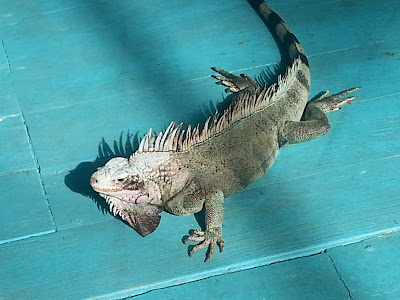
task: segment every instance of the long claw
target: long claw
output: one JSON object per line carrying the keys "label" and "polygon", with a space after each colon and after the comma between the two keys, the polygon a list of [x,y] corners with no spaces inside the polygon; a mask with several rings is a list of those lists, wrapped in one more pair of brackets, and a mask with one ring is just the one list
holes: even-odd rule
{"label": "long claw", "polygon": [[219,247],[220,252],[224,252],[223,251],[225,244],[225,242],[221,240],[217,242],[217,244]]}
{"label": "long claw", "polygon": [[187,241],[201,242],[204,241],[204,236],[189,236],[187,239]]}
{"label": "long claw", "polygon": [[223,76],[216,75],[212,75],[211,74],[212,78],[219,80],[215,84],[222,85],[229,87],[224,91],[230,94],[230,92],[234,93],[238,93],[242,91],[246,91],[252,94],[256,94],[260,89],[259,85],[252,79],[251,79],[249,75],[245,73],[238,76],[228,72],[216,67],[212,67],[211,69]]}
{"label": "long claw", "polygon": [[208,261],[214,255],[215,249],[215,245],[217,244],[219,248],[220,252],[222,252],[225,244],[222,239],[222,233],[221,228],[215,228],[211,229],[207,229],[206,231],[198,230],[190,230],[190,234],[188,237],[184,238],[183,242],[185,243],[188,241],[200,242],[193,247],[189,253],[190,258],[197,251],[206,247],[209,247],[207,252],[205,261]]}
{"label": "long claw", "polygon": [[200,236],[204,236],[205,234],[206,233],[202,230],[193,230],[193,234]]}
{"label": "long claw", "polygon": [[353,92],[358,90],[359,89],[361,88],[359,87],[354,87],[349,89],[348,89],[344,91],[330,96],[331,97],[339,98]]}
{"label": "long claw", "polygon": [[215,249],[215,245],[214,243],[210,243],[208,251],[206,257],[205,262],[209,261],[214,254]]}
{"label": "long claw", "polygon": [[236,77],[235,75],[226,71],[216,67],[212,67],[211,69],[216,72],[220,74],[229,79],[232,79]]}
{"label": "long claw", "polygon": [[195,252],[208,246],[209,246],[209,241],[208,243],[206,242],[202,242],[202,243],[195,245],[190,252],[189,256],[190,256],[191,258],[194,253]]}
{"label": "long claw", "polygon": [[316,102],[321,100],[327,97],[329,93],[329,89],[328,91],[324,92],[322,95],[317,98],[318,99],[312,100]]}
{"label": "long claw", "polygon": [[226,93],[233,92],[237,92],[241,91],[237,88],[235,87],[231,87],[226,89],[225,90]]}
{"label": "long claw", "polygon": [[353,100],[358,97],[356,96],[352,96],[344,98],[342,98],[342,97],[351,93],[359,89],[361,87],[355,87],[346,90],[342,92],[328,96],[329,91],[327,91],[320,96],[315,100],[311,101],[326,113],[339,110],[343,106],[346,104],[352,104],[351,100]]}
{"label": "long claw", "polygon": [[225,80],[221,81],[221,84],[227,86],[228,87],[232,87],[235,85],[230,81]]}
{"label": "long claw", "polygon": [[211,77],[213,77],[215,79],[222,81],[226,79],[225,77],[216,75],[211,75]]}

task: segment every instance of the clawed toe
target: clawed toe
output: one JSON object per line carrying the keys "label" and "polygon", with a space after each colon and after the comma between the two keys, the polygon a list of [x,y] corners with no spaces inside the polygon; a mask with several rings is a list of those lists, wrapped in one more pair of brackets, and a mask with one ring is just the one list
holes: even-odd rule
{"label": "clawed toe", "polygon": [[344,105],[348,104],[352,104],[352,102],[350,102],[359,96],[354,96],[343,98],[342,97],[351,93],[359,89],[361,87],[353,87],[342,92],[328,96],[329,92],[328,90],[312,102],[313,103],[319,107],[326,113],[338,110]]}
{"label": "clawed toe", "polygon": [[204,236],[204,231],[198,230],[193,230],[189,233],[191,234],[185,238],[184,238],[183,242],[186,244],[189,241],[200,242],[204,241],[205,237]]}
{"label": "clawed toe", "polygon": [[240,77],[219,68],[213,67],[210,68],[221,75],[211,75],[214,79],[218,80],[215,84],[226,86],[225,92],[237,93],[245,90],[251,93],[255,93],[259,91],[259,85],[255,81],[250,78],[248,74],[240,74]]}
{"label": "clawed toe", "polygon": [[[233,79],[237,76],[222,69],[216,67],[212,67],[211,69],[216,72],[228,79]],[[211,75],[214,76],[216,75]]]}
{"label": "clawed toe", "polygon": [[[359,89],[361,88],[359,87],[355,87],[348,89],[344,91],[330,96],[330,97],[334,97],[336,99],[351,93],[358,90]],[[354,96],[353,98],[355,98]]]}
{"label": "clawed toe", "polygon": [[215,251],[215,245],[217,244],[219,248],[220,252],[222,252],[225,244],[221,237],[222,235],[220,228],[213,228],[215,229],[205,231],[199,230],[191,230],[190,235],[184,238],[183,242],[186,243],[189,241],[200,242],[192,248],[189,252],[190,258],[197,251],[202,249],[208,247],[208,250],[206,256],[205,262],[211,259]]}

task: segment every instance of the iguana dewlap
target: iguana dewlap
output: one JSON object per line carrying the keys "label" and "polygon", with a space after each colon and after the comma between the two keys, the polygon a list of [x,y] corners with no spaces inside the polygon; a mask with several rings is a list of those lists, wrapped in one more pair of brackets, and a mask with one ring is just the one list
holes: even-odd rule
{"label": "iguana dewlap", "polygon": [[184,215],[198,212],[205,208],[205,230],[194,230],[186,240],[199,242],[192,250],[190,254],[205,247],[210,247],[205,260],[212,258],[216,243],[222,252],[224,245],[222,237],[223,203],[226,196],[242,189],[263,175],[270,167],[278,154],[280,147],[313,139],[328,133],[330,127],[326,113],[336,110],[356,97],[340,98],[358,89],[352,88],[341,93],[327,97],[327,93],[307,104],[310,86],[310,72],[307,57],[302,47],[289,28],[267,3],[260,1],[249,1],[269,25],[271,32],[277,36],[290,59],[291,63],[285,74],[279,77],[276,84],[262,88],[246,74],[237,76],[217,68],[212,69],[220,74],[212,77],[218,79],[217,83],[227,87],[226,91],[235,93],[235,97],[230,106],[221,114],[208,118],[204,125],[184,130],[182,124],[176,126],[173,121],[164,133],[154,135],[151,129],[141,142],[138,150],[128,158],[117,157],[110,160],[91,177],[91,186],[105,199],[114,215],[118,215],[143,236],[153,232],[160,222],[160,213],[164,210],[177,215]]}

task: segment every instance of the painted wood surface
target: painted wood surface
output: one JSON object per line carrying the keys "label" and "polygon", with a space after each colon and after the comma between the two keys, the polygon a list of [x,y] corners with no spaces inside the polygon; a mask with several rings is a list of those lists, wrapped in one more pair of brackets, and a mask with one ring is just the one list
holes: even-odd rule
{"label": "painted wood surface", "polygon": [[398,263],[400,259],[400,255],[398,249],[400,245],[400,234],[397,230],[383,233],[377,237],[366,240],[362,242],[327,250],[327,253],[333,261],[336,269],[342,280],[346,285],[346,287],[354,299],[400,299],[400,287],[398,283],[400,280],[400,273],[398,269]]}
{"label": "painted wood surface", "polygon": [[[90,1],[24,0],[12,2],[3,0],[0,4],[0,34],[2,51],[0,59],[0,202],[3,208],[0,213],[0,299],[44,299],[121,298],[144,293],[154,289],[163,289],[148,295],[167,295],[172,298],[182,292],[169,287],[214,276],[226,285],[241,276],[257,279],[258,273],[275,274],[277,283],[292,271],[304,281],[307,275],[300,270],[304,262],[325,271],[332,277],[332,296],[342,297],[343,291],[324,254],[268,267],[271,263],[317,253],[333,247],[354,243],[389,230],[398,230],[400,217],[399,187],[400,147],[400,35],[400,4],[395,0],[373,1],[334,1],[318,3],[309,0],[269,1],[293,29],[309,55],[312,75],[312,96],[326,89],[336,92],[357,85],[362,86],[353,105],[328,115],[333,128],[327,136],[282,150],[271,170],[262,178],[244,190],[227,198],[225,207],[224,238],[227,245],[222,254],[217,253],[210,263],[203,264],[204,253],[197,253],[191,260],[179,239],[190,229],[199,227],[194,216],[180,217],[163,214],[159,228],[148,237],[142,238],[126,225],[110,215],[102,200],[91,189],[88,182],[90,174],[111,157],[130,155],[137,146],[137,141],[151,126],[158,132],[172,120],[194,125],[205,120],[210,111],[225,97],[221,88],[213,83],[210,67],[215,66],[256,76],[273,68],[280,59],[279,51],[271,35],[246,1],[193,1],[189,4],[178,0],[161,3],[154,1]],[[295,289],[282,289],[271,280],[265,288],[271,297],[290,298]],[[344,268],[357,296],[363,277]],[[327,252],[334,260],[346,262],[349,252],[334,249]],[[321,289],[310,283],[298,295],[319,296]],[[399,243],[395,240],[383,252],[382,262],[393,259],[390,249]],[[374,275],[373,259],[367,259],[372,279]],[[260,285],[253,297],[264,295]],[[265,266],[247,273],[233,272]],[[381,277],[383,284],[389,284],[390,277]],[[208,280],[193,284],[208,287]],[[245,293],[246,281],[238,292]],[[373,285],[367,288],[373,294]]]}
{"label": "painted wood surface", "polygon": [[251,299],[330,299],[334,300],[341,299],[350,299],[347,291],[339,277],[329,257],[324,253],[313,256],[284,262],[272,265],[234,273],[213,277],[208,279],[173,287],[166,289],[157,290],[135,297],[135,299],[140,300],[163,299],[167,300],[182,299],[191,299],[190,295],[195,295],[195,299],[230,299],[234,300]]}
{"label": "painted wood surface", "polygon": [[197,299],[334,299],[399,299],[400,296],[398,262],[400,258],[398,248],[400,244],[400,233],[395,230],[383,233],[376,237],[346,246],[341,246],[329,249],[326,252],[311,256],[244,271],[227,274],[169,288],[152,291],[134,298],[140,300],[163,299],[188,299],[190,294],[195,294]]}

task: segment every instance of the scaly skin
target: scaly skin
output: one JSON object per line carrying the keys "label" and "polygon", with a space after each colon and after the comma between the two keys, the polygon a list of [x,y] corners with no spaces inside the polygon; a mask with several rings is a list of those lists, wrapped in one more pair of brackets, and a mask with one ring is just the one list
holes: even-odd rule
{"label": "scaly skin", "polygon": [[271,30],[283,44],[291,61],[291,65],[276,85],[262,89],[246,74],[237,76],[218,68],[211,68],[220,75],[213,75],[218,84],[226,86],[226,91],[236,94],[233,102],[224,115],[207,121],[202,131],[188,128],[185,137],[180,125],[175,128],[173,122],[164,134],[154,137],[150,131],[142,141],[137,152],[128,159],[114,158],[92,175],[91,182],[93,188],[105,198],[114,214],[118,214],[143,236],[147,235],[156,229],[160,220],[159,212],[165,210],[177,215],[184,215],[198,212],[205,208],[206,230],[193,230],[185,242],[190,241],[199,242],[192,250],[190,254],[208,246],[206,261],[212,257],[217,244],[222,252],[224,245],[222,238],[223,204],[226,196],[243,188],[263,175],[270,167],[278,154],[280,147],[313,139],[329,132],[330,126],[325,113],[337,110],[342,106],[350,103],[355,97],[341,98],[359,88],[353,88],[328,97],[326,93],[314,101],[307,103],[311,79],[307,57],[299,42],[281,18],[263,1],[249,1],[269,25]]}

